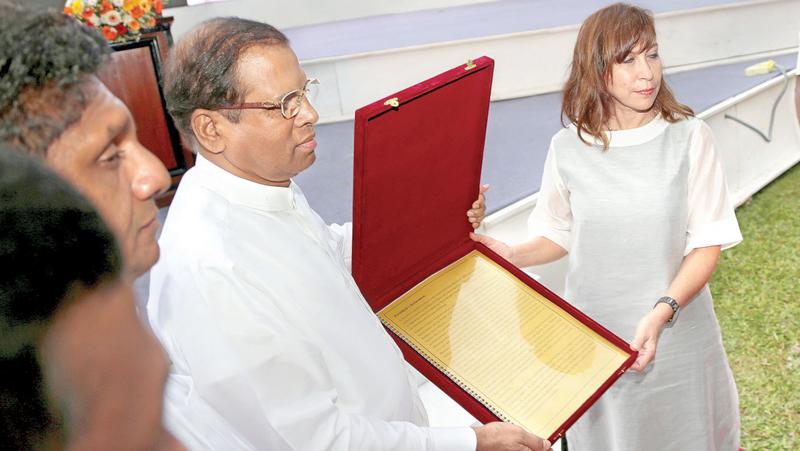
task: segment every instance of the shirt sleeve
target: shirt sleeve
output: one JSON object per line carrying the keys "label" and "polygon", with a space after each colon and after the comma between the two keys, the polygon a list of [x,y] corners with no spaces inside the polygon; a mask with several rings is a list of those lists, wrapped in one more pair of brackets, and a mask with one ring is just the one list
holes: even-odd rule
{"label": "shirt sleeve", "polygon": [[696,248],[720,245],[723,250],[734,246],[743,240],[728,190],[724,172],[710,127],[704,121],[699,121],[698,129],[692,135],[689,152],[688,201],[689,205],[685,256]]}
{"label": "shirt sleeve", "polygon": [[[337,403],[338,395],[322,349],[290,330],[291,321],[269,303],[270,290],[241,268],[203,270],[195,282],[201,284],[202,302],[209,303],[227,352],[222,360],[198,362],[209,357],[199,349],[195,351],[195,359],[189,358],[195,385],[195,396],[225,418],[236,432],[255,449],[275,449],[275,437],[264,432],[274,430],[293,450],[390,450],[409,449],[445,451],[470,451],[476,449],[476,436],[471,428],[429,428],[402,421],[388,421],[352,413],[356,406],[344,409]],[[234,296],[238,302],[228,302]]]}
{"label": "shirt sleeve", "polygon": [[531,214],[528,221],[529,237],[542,236],[552,241],[567,251],[570,249],[572,217],[570,201],[570,195],[558,171],[556,159],[556,153],[551,142],[543,169],[542,183],[534,209]]}
{"label": "shirt sleeve", "polygon": [[352,222],[348,222],[343,224],[336,224],[336,223],[328,225],[330,233],[337,239],[338,249],[345,263],[348,270],[352,270]]}

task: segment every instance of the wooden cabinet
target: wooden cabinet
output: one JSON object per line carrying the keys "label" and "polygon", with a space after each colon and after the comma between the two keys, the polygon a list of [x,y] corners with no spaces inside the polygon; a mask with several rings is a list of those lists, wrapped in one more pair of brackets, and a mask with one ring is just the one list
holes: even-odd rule
{"label": "wooden cabinet", "polygon": [[167,56],[172,42],[170,31],[171,18],[162,21],[154,31],[145,34],[137,41],[111,45],[114,51],[109,62],[102,68],[98,76],[109,89],[113,93],[125,103],[131,112],[136,125],[139,141],[162,161],[172,176],[172,187],[159,201],[159,206],[168,205],[182,175],[193,165],[194,156],[182,143],[178,132],[166,109],[161,83],[163,62]]}

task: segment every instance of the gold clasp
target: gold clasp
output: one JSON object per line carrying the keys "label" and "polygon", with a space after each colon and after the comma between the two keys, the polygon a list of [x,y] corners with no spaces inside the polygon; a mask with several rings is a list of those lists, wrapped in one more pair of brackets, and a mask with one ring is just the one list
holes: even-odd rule
{"label": "gold clasp", "polygon": [[390,106],[394,108],[400,107],[399,106],[399,101],[397,97],[393,97],[385,101],[384,104],[386,106]]}
{"label": "gold clasp", "polygon": [[466,70],[470,70],[476,67],[472,59],[468,59],[468,60],[464,69],[466,72]]}

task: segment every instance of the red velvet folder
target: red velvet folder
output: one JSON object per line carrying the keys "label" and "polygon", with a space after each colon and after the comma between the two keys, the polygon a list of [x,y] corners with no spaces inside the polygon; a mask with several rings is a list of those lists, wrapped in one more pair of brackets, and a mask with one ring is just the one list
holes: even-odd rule
{"label": "red velvet folder", "polygon": [[[357,110],[355,117],[352,274],[373,311],[377,312],[430,275],[475,249],[500,265],[533,289],[622,349],[629,350],[628,344],[592,320],[491,250],[469,238],[471,227],[466,218],[466,212],[478,195],[494,64],[493,60],[484,56]],[[497,421],[498,417],[399,338],[392,334],[407,360],[424,375],[481,422]],[[566,430],[635,361],[636,353],[631,354],[622,367],[549,438],[552,442],[562,436]]]}

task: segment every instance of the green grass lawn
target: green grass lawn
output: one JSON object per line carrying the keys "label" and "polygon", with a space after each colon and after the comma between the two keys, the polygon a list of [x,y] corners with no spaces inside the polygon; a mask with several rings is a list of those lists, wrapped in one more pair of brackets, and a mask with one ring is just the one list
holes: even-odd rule
{"label": "green grass lawn", "polygon": [[742,446],[747,450],[800,450],[800,217],[800,166],[796,166],[753,197],[752,201],[736,210],[744,240],[740,245],[723,253],[717,270],[711,282],[716,311],[722,328],[725,346],[736,381],[741,402]]}

